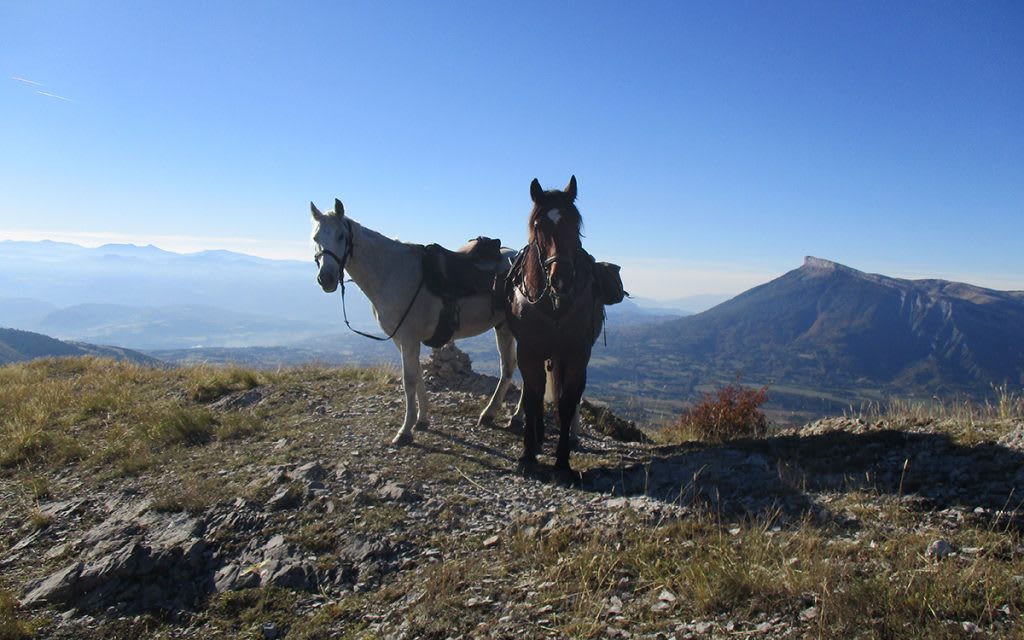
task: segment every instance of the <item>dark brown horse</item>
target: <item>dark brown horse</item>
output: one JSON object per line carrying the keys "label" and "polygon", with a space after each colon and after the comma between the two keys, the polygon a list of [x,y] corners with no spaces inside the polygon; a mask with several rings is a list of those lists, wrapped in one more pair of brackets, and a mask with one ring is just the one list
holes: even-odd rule
{"label": "dark brown horse", "polygon": [[574,175],[564,191],[543,189],[535,178],[531,184],[531,196],[534,206],[529,218],[528,244],[509,276],[506,294],[508,323],[517,341],[518,366],[523,379],[523,407],[525,412],[524,449],[518,468],[523,473],[532,473],[543,441],[544,423],[543,406],[546,381],[545,362],[550,361],[553,392],[560,431],[555,464],[556,471],[570,476],[570,425],[584,390],[592,347],[602,328],[604,307],[595,290],[594,260],[581,246],[582,218],[575,204],[577,189]]}

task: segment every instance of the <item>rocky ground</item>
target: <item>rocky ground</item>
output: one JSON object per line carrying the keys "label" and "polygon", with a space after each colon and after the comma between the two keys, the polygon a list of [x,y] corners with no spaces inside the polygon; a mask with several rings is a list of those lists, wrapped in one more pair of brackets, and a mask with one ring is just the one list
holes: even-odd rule
{"label": "rocky ground", "polygon": [[[1007,425],[1001,441],[966,444],[931,426],[896,430],[854,419],[825,420],[762,440],[668,446],[621,441],[629,427],[600,409],[588,408],[573,463],[580,475],[577,487],[514,474],[522,438],[500,427],[476,427],[475,420],[494,379],[472,373],[461,356],[444,354],[426,366],[434,420],[408,447],[389,446],[403,408],[394,374],[382,381],[315,371],[291,385],[266,384],[228,394],[208,403],[213,412],[259,415],[268,425],[246,437],[180,449],[171,463],[133,475],[98,473],[87,478],[75,464],[52,472],[39,499],[27,499],[23,475],[0,475],[0,584],[20,601],[7,623],[11,637],[93,638],[514,637],[796,637],[842,635],[858,625],[839,626],[829,615],[829,587],[765,587],[771,595],[739,590],[732,601],[719,602],[697,592],[698,575],[680,567],[679,557],[697,562],[703,535],[740,559],[749,548],[788,549],[771,581],[801,581],[799,548],[842,547],[838,558],[872,563],[875,546],[901,541],[918,572],[999,560],[1001,591],[990,594],[991,608],[967,619],[955,610],[927,622],[951,636],[1021,637],[1024,583],[1020,532],[1024,529],[1024,424]],[[864,613],[864,637],[903,636]],[[747,581],[754,568],[728,568]]]}

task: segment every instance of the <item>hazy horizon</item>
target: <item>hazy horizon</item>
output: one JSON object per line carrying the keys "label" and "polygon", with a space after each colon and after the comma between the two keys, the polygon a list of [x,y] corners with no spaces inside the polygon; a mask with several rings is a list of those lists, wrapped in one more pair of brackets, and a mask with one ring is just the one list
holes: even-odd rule
{"label": "hazy horizon", "polygon": [[[71,235],[61,236],[61,239],[43,238],[36,240],[18,237],[5,237],[0,231],[0,248],[4,242],[52,242],[69,244],[85,248],[98,248],[110,245],[127,245],[142,248],[152,246],[160,250],[183,255],[192,255],[212,251],[227,251],[238,254],[272,261],[309,262],[309,258],[284,256],[276,257],[263,255],[240,248],[229,248],[225,246],[175,249],[149,242],[145,243],[121,236],[110,236],[100,240],[100,234],[89,234],[84,241]],[[752,288],[768,282],[802,265],[807,255],[783,272],[765,275],[763,280],[753,280],[755,273],[736,274],[736,282],[751,278],[749,286],[734,290],[705,291],[675,296],[666,296],[631,294],[631,298],[660,303],[673,303],[693,299],[728,299]],[[1017,287],[998,286],[1003,280],[979,275],[973,279],[962,279],[927,273],[910,275],[865,269],[855,264],[844,265],[866,273],[875,273],[891,277],[912,280],[922,280],[937,279],[964,283],[1001,291],[1024,291],[1024,281]],[[721,272],[715,275],[724,281],[728,279],[729,273]],[[710,307],[699,308],[687,309],[687,311],[698,312]],[[831,261],[827,256],[812,256]],[[1005,282],[1017,282],[1011,280]]]}

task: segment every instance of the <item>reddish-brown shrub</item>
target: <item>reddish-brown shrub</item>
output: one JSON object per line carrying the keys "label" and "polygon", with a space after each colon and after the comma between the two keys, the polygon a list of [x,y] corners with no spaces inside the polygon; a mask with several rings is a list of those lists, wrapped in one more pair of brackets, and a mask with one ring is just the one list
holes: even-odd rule
{"label": "reddish-brown shrub", "polygon": [[698,403],[684,412],[680,418],[676,430],[681,433],[687,433],[693,438],[701,441],[720,442],[743,437],[763,437],[767,434],[768,422],[767,417],[758,407],[768,399],[767,386],[756,389],[742,386],[737,377],[737,381],[719,389],[714,394],[706,392]]}

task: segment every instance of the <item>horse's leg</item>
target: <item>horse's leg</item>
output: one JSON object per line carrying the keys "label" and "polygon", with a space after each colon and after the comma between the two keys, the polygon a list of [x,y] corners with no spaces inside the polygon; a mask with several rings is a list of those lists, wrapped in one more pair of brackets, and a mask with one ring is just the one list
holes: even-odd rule
{"label": "horse's leg", "polygon": [[520,394],[520,399],[509,422],[508,428],[513,431],[521,427],[525,422],[525,417],[524,398],[523,394]]}
{"label": "horse's leg", "polygon": [[506,323],[494,328],[495,338],[499,356],[499,379],[498,384],[489,401],[480,415],[478,421],[478,425],[492,424],[495,415],[504,400],[517,364],[514,338]]}
{"label": "horse's leg", "polygon": [[[560,383],[557,377],[556,366],[557,361],[553,360],[549,361],[549,366],[547,378],[548,384],[545,394],[545,403],[551,403],[554,407],[555,411],[559,412]],[[579,405],[577,405],[570,428],[570,448],[575,449],[579,439],[579,424],[580,420]]]}
{"label": "horse's leg", "polygon": [[521,349],[518,356],[520,369],[523,379],[523,402],[525,413],[525,424],[523,440],[523,454],[519,461],[519,472],[524,473],[530,472],[536,464],[536,458],[540,448],[538,438],[538,434],[543,431],[544,408],[543,402],[545,381],[544,363],[543,359],[533,358],[524,358]]}
{"label": "horse's leg", "polygon": [[[561,394],[561,387],[560,368],[562,364],[559,360],[553,357],[545,362],[546,376],[545,375],[546,384],[544,398],[545,406],[550,403],[554,408],[557,421],[558,399]],[[538,435],[538,446],[542,446],[544,441],[545,434],[543,424],[542,428]]]}
{"label": "horse's leg", "polygon": [[580,412],[582,397],[581,395],[581,401],[577,405],[570,427],[570,444],[572,449],[576,449],[579,443],[580,435],[579,437],[580,425]]}
{"label": "horse's leg", "polygon": [[558,417],[560,429],[559,441],[557,446],[555,468],[560,471],[571,472],[569,461],[571,446],[572,424],[577,417],[580,402],[586,383],[586,359],[574,366],[562,366],[558,379],[561,387],[557,402]]}
{"label": "horse's leg", "polygon": [[426,430],[430,425],[429,411],[427,394],[422,373],[422,368],[419,363],[420,343],[417,343],[416,348],[417,353],[415,370],[416,374],[416,392],[418,411],[415,428]]}
{"label": "horse's leg", "polygon": [[420,348],[419,342],[413,341],[399,344],[402,359],[403,371],[402,379],[406,402],[404,423],[391,442],[396,445],[401,445],[413,442],[412,430],[416,416],[416,398],[418,385],[422,384],[422,375],[419,362]]}

